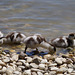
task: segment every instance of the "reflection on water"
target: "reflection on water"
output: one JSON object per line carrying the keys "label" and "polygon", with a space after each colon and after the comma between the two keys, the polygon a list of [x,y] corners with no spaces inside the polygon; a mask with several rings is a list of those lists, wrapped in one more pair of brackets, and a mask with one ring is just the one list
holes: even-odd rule
{"label": "reflection on water", "polygon": [[0,30],[6,34],[11,31],[19,31],[25,34],[29,34],[40,33],[46,37],[48,39],[50,39],[58,36],[65,35],[66,35],[71,32],[75,32],[75,0],[0,0]]}

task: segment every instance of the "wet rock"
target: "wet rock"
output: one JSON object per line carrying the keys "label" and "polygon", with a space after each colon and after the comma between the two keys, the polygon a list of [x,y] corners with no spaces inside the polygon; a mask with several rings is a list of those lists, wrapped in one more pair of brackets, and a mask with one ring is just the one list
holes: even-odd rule
{"label": "wet rock", "polygon": [[23,75],[31,75],[31,70],[25,70],[23,73]]}
{"label": "wet rock", "polygon": [[19,68],[24,69],[25,69],[25,66],[18,66]]}
{"label": "wet rock", "polygon": [[60,66],[60,68],[63,67],[67,67],[67,64],[64,64]]}
{"label": "wet rock", "polygon": [[30,66],[30,64],[28,63],[26,63],[24,64],[26,68],[29,68]]}
{"label": "wet rock", "polygon": [[70,68],[68,69],[68,73],[70,73],[74,70],[71,68]]}
{"label": "wet rock", "polygon": [[49,73],[44,73],[44,75],[49,75]]}
{"label": "wet rock", "polygon": [[56,71],[51,71],[50,70],[49,75],[56,75]]}
{"label": "wet rock", "polygon": [[0,71],[0,73],[5,73],[7,68],[5,67],[3,67]]}
{"label": "wet rock", "polygon": [[17,67],[18,66],[13,63],[9,63],[11,64],[8,66],[8,63],[7,66],[12,68],[13,68],[14,72],[15,71]]}
{"label": "wet rock", "polygon": [[7,67],[6,72],[7,75],[12,75],[14,70],[13,69],[12,67]]}
{"label": "wet rock", "polygon": [[25,65],[26,61],[24,60],[19,60],[17,61],[22,62],[23,65]]}
{"label": "wet rock", "polygon": [[61,58],[62,62],[65,63],[66,63],[66,59],[65,58]]}
{"label": "wet rock", "polygon": [[66,72],[67,70],[67,68],[63,67],[62,67],[58,70],[57,71],[61,73],[63,72]]}
{"label": "wet rock", "polygon": [[58,69],[57,72],[59,74],[63,74],[63,69]]}
{"label": "wet rock", "polygon": [[70,75],[75,75],[75,73],[71,73]]}
{"label": "wet rock", "polygon": [[22,72],[22,69],[18,67],[16,69],[17,71]]}
{"label": "wet rock", "polygon": [[22,66],[22,62],[17,62],[16,65],[18,66]]}
{"label": "wet rock", "polygon": [[47,59],[42,59],[41,64],[47,64],[48,63]]}
{"label": "wet rock", "polygon": [[43,73],[39,72],[37,72],[37,75],[43,75]]}
{"label": "wet rock", "polygon": [[11,61],[18,61],[18,54],[13,54],[11,59],[13,60]]}
{"label": "wet rock", "polygon": [[21,72],[17,71],[14,71],[13,74],[17,75],[21,75]]}
{"label": "wet rock", "polygon": [[25,59],[26,59],[28,63],[32,62],[33,59],[30,57],[25,57]]}
{"label": "wet rock", "polygon": [[53,63],[49,64],[50,67],[54,67],[57,66],[57,63]]}
{"label": "wet rock", "polygon": [[6,57],[10,57],[10,54],[6,54]]}
{"label": "wet rock", "polygon": [[55,60],[57,63],[58,64],[62,64],[62,62],[63,64],[62,59],[57,57]]}
{"label": "wet rock", "polygon": [[21,52],[19,56],[19,59],[25,59],[25,58],[27,55],[23,52]]}
{"label": "wet rock", "polygon": [[34,58],[33,61],[34,64],[35,62],[38,66],[40,63],[40,62],[38,58]]}
{"label": "wet rock", "polygon": [[52,55],[48,54],[44,56],[44,59],[50,60],[51,56]]}
{"label": "wet rock", "polygon": [[68,58],[67,58],[66,63],[69,64],[74,62],[70,59]]}
{"label": "wet rock", "polygon": [[74,75],[75,74],[75,70],[73,70],[72,73],[69,74]]}
{"label": "wet rock", "polygon": [[75,69],[75,65],[73,65],[73,69]]}
{"label": "wet rock", "polygon": [[43,70],[44,68],[45,70],[45,64],[39,64],[39,69]]}
{"label": "wet rock", "polygon": [[74,66],[71,62],[69,65],[68,63],[68,68],[74,68]]}
{"label": "wet rock", "polygon": [[6,75],[6,73],[3,73],[3,75]]}
{"label": "wet rock", "polygon": [[31,68],[31,71],[36,72],[40,72],[44,73],[44,71],[43,70]]}
{"label": "wet rock", "polygon": [[63,59],[64,58],[68,58],[70,56],[67,54],[62,54]]}
{"label": "wet rock", "polygon": [[7,65],[3,62],[2,61],[1,59],[0,61],[0,65],[4,66]]}
{"label": "wet rock", "polygon": [[32,74],[30,75],[37,75],[37,73],[36,72],[32,72]]}
{"label": "wet rock", "polygon": [[1,71],[2,67],[0,64],[0,69]]}
{"label": "wet rock", "polygon": [[4,52],[1,53],[4,55],[6,55],[6,53]]}
{"label": "wet rock", "polygon": [[59,75],[65,75],[63,74],[56,74]]}
{"label": "wet rock", "polygon": [[33,60],[37,58],[40,62],[43,58],[40,56],[40,57],[36,55],[33,57]]}
{"label": "wet rock", "polygon": [[51,71],[56,71],[60,68],[54,67],[50,67],[51,69]]}
{"label": "wet rock", "polygon": [[73,61],[75,62],[75,57],[73,57]]}
{"label": "wet rock", "polygon": [[10,62],[10,58],[9,57],[5,57],[7,58],[3,59],[3,62],[7,63]]}
{"label": "wet rock", "polygon": [[32,63],[29,65],[33,68],[38,68],[38,65],[34,63]]}

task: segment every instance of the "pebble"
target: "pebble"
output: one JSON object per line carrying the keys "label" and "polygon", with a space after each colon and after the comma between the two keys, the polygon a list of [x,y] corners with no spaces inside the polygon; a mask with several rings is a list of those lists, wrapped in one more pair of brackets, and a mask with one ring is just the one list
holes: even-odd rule
{"label": "pebble", "polygon": [[40,64],[40,60],[38,58],[34,58],[33,61],[34,64],[35,62],[38,66]]}
{"label": "pebble", "polygon": [[30,64],[28,63],[26,63],[24,64],[26,68],[29,68],[30,66]]}
{"label": "pebble", "polygon": [[25,70],[23,73],[23,75],[31,75],[31,70]]}
{"label": "pebble", "polygon": [[12,67],[7,67],[6,72],[7,75],[12,75],[14,70]]}
{"label": "pebble", "polygon": [[24,65],[25,65],[26,61],[24,60],[17,60],[20,62]]}
{"label": "pebble", "polygon": [[6,64],[1,60],[0,59],[0,64],[1,66],[5,66]]}
{"label": "pebble", "polygon": [[32,74],[30,75],[37,75],[37,73],[36,72],[32,72]]}
{"label": "pebble", "polygon": [[39,69],[43,70],[44,68],[45,70],[45,64],[39,64]]}
{"label": "pebble", "polygon": [[0,71],[0,73],[5,73],[7,68],[5,67],[3,67]]}
{"label": "pebble", "polygon": [[36,72],[40,72],[44,73],[44,71],[43,70],[31,68],[31,71]]}
{"label": "pebble", "polygon": [[48,55],[44,55],[44,59],[50,60],[51,56],[50,54],[46,54]]}
{"label": "pebble", "polygon": [[67,58],[66,63],[69,64],[74,62],[70,59],[68,58]]}
{"label": "pebble", "polygon": [[2,67],[0,64],[0,69],[1,71]]}
{"label": "pebble", "polygon": [[63,67],[67,67],[67,64],[62,64],[60,67],[60,68]]}
{"label": "pebble", "polygon": [[70,73],[74,70],[71,68],[70,68],[68,69],[68,73]]}
{"label": "pebble", "polygon": [[74,68],[74,66],[71,62],[69,65],[68,63],[68,68]]}
{"label": "pebble", "polygon": [[30,57],[25,57],[25,60],[26,58],[28,63],[32,62],[33,59]]}
{"label": "pebble", "polygon": [[13,56],[12,54],[12,61],[18,61],[18,54],[14,54]]}
{"label": "pebble", "polygon": [[51,67],[57,66],[57,63],[52,63],[48,65]]}
{"label": "pebble", "polygon": [[58,58],[58,56],[55,60],[55,62],[58,62],[56,63],[61,65],[63,63],[61,58]]}
{"label": "pebble", "polygon": [[59,75],[65,75],[63,74],[56,74]]}
{"label": "pebble", "polygon": [[36,70],[39,66],[36,64],[35,63],[31,63],[30,65],[32,68],[36,68]]}
{"label": "pebble", "polygon": [[25,59],[25,58],[27,55],[23,52],[22,51],[19,55],[19,59]]}
{"label": "pebble", "polygon": [[49,73],[44,73],[44,75],[49,75]]}
{"label": "pebble", "polygon": [[63,67],[61,67],[58,71],[62,72],[66,72],[67,70],[67,68]]}
{"label": "pebble", "polygon": [[22,62],[17,62],[16,65],[18,66],[22,66]]}
{"label": "pebble", "polygon": [[37,72],[37,75],[43,75],[43,73],[39,72]]}
{"label": "pebble", "polygon": [[51,69],[51,71],[56,71],[60,68],[54,67],[50,67]]}
{"label": "pebble", "polygon": [[25,66],[18,66],[19,68],[24,69],[25,69]]}
{"label": "pebble", "polygon": [[49,75],[56,75],[56,71],[51,71],[50,70]]}
{"label": "pebble", "polygon": [[20,75],[22,74],[18,71],[14,71],[13,74]]}
{"label": "pebble", "polygon": [[48,63],[47,59],[42,59],[41,64],[44,64]]}
{"label": "pebble", "polygon": [[22,72],[22,69],[18,67],[16,69],[17,71]]}
{"label": "pebble", "polygon": [[8,63],[10,62],[10,58],[9,57],[5,57],[7,58],[3,59],[3,62]]}

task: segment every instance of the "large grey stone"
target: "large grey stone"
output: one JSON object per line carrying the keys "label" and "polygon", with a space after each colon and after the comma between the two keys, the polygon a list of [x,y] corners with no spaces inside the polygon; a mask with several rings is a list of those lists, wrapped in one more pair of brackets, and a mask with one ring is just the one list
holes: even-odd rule
{"label": "large grey stone", "polygon": [[33,68],[38,68],[40,66],[36,65],[38,64],[32,63],[29,65]]}
{"label": "large grey stone", "polygon": [[39,64],[39,69],[42,69],[40,70],[45,69],[45,64]]}
{"label": "large grey stone", "polygon": [[37,75],[43,75],[43,73],[39,72],[37,72]]}
{"label": "large grey stone", "polygon": [[31,75],[31,70],[25,70],[23,73],[23,75]]}

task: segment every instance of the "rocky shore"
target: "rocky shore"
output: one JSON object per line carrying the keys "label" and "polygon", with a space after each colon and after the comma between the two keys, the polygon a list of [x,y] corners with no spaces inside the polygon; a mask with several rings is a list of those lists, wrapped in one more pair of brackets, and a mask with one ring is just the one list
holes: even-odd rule
{"label": "rocky shore", "polygon": [[30,57],[30,56],[27,55],[22,52],[19,54],[6,52],[2,52],[0,55],[0,75],[75,75],[75,54],[69,54],[69,53],[65,55],[66,54],[60,54],[59,56],[55,55],[53,55],[47,54],[42,57],[40,56],[35,55]]}

